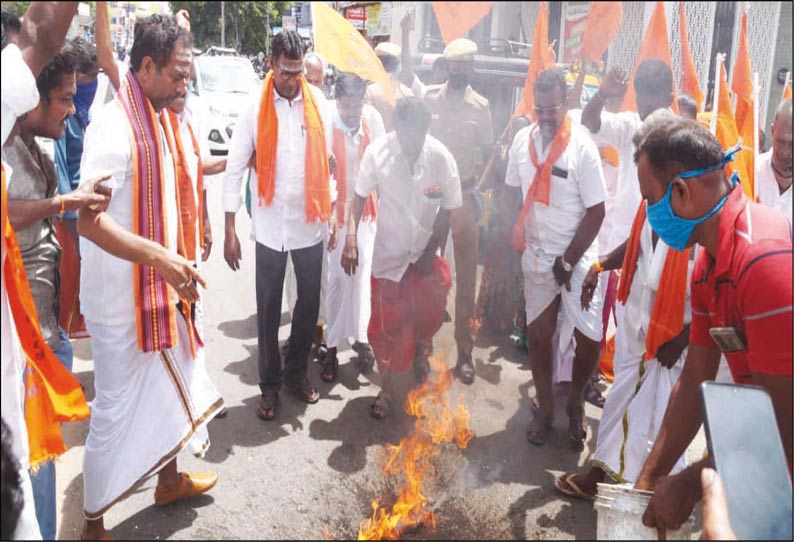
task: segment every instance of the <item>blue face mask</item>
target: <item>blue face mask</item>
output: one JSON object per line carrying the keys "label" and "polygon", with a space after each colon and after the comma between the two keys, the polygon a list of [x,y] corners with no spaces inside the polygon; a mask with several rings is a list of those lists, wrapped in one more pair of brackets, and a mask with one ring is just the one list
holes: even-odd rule
{"label": "blue face mask", "polygon": [[95,78],[93,81],[76,85],[76,92],[73,99],[77,116],[78,114],[84,128],[89,124],[89,111],[95,97],[98,85],[98,79]]}
{"label": "blue face mask", "polygon": [[[687,219],[677,216],[672,208],[671,197],[673,182],[671,181],[663,198],[654,204],[647,207],[647,218],[652,228],[667,245],[676,250],[683,251],[687,246],[690,238],[695,227],[708,219],[723,208],[730,194],[725,196],[705,215],[697,219]],[[723,167],[734,159],[735,154],[741,149],[741,142],[734,147],[728,150],[720,163],[707,168],[687,171],[675,177],[684,180],[694,177],[700,176]],[[732,189],[739,181],[738,175],[735,171],[731,178]]]}

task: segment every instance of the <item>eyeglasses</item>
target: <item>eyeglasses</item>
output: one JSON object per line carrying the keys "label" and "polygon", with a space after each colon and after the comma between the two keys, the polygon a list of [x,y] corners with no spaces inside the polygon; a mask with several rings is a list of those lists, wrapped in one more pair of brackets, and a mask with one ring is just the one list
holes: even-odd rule
{"label": "eyeglasses", "polygon": [[297,70],[286,70],[283,66],[278,66],[279,73],[282,77],[296,79],[303,75],[304,73],[303,69]]}
{"label": "eyeglasses", "polygon": [[534,107],[534,112],[535,110],[536,115],[551,114],[557,113],[563,105],[562,103],[558,105],[553,107],[548,107],[544,108]]}

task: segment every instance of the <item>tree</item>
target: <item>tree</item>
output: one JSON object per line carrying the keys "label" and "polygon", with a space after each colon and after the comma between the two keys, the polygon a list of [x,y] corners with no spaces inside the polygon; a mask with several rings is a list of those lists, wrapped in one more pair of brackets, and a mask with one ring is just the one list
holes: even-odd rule
{"label": "tree", "polygon": [[[226,24],[226,46],[234,46],[243,54],[255,54],[266,49],[266,43],[269,33],[267,26],[267,13],[269,9],[271,24],[279,24],[282,14],[287,11],[292,2],[226,2],[224,8],[224,16]],[[220,2],[204,1],[185,1],[181,2],[169,2],[171,10],[175,13],[181,9],[189,11],[194,43],[194,47],[204,50],[211,45],[220,45],[221,9]]]}

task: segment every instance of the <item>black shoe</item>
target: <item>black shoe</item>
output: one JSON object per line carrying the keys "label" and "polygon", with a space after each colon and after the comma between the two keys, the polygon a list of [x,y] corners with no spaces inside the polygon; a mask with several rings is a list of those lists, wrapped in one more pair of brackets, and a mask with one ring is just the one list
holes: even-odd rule
{"label": "black shoe", "polygon": [[475,379],[475,369],[470,354],[459,354],[457,363],[454,371],[459,380],[464,384],[469,385],[473,383]]}

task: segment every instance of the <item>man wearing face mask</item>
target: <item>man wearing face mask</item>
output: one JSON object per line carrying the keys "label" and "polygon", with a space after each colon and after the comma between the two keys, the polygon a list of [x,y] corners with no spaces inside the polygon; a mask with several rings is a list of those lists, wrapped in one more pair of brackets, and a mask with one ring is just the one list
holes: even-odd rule
{"label": "man wearing face mask", "polygon": [[761,203],[778,211],[792,220],[792,102],[790,98],[780,103],[776,112],[772,127],[772,150],[759,156],[757,184],[757,192]]}
{"label": "man wearing face mask", "polygon": [[475,376],[472,354],[476,332],[479,326],[475,318],[476,269],[479,258],[479,231],[478,222],[482,212],[482,201],[476,186],[493,142],[492,125],[488,100],[473,90],[469,83],[472,76],[477,45],[471,40],[460,38],[450,42],[443,52],[447,63],[449,76],[446,83],[429,87],[425,94],[425,100],[431,112],[431,121],[430,133],[445,145],[455,158],[458,167],[464,204],[452,213],[451,226],[454,250],[456,281],[455,312],[455,338],[458,352],[456,374],[462,383],[469,384],[473,383]]}
{"label": "man wearing face mask", "polygon": [[698,431],[702,422],[698,388],[703,381],[715,380],[721,353],[725,354],[735,383],[759,385],[769,391],[790,471],[792,463],[792,264],[791,225],[786,218],[746,199],[736,174],[728,179],[723,168],[739,148],[724,153],[716,138],[701,124],[660,111],[648,118],[635,137],[635,157],[642,196],[647,202],[647,217],[655,233],[676,251],[700,244],[691,281],[691,320],[689,347],[682,373],[672,392],[665,416],[653,447],[640,472],[635,488],[655,491],[643,517],[643,524],[660,529],[677,529],[688,517],[702,495],[700,477],[707,460],[700,461],[675,476],[667,476]]}

